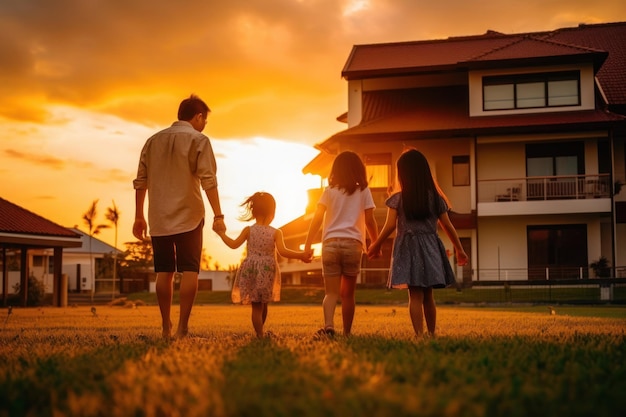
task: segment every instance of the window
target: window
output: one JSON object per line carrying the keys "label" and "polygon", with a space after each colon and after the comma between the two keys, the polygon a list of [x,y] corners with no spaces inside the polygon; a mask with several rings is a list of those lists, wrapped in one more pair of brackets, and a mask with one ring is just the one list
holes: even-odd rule
{"label": "window", "polygon": [[40,255],[34,255],[33,258],[33,267],[42,267],[43,265],[43,261],[44,257]]}
{"label": "window", "polygon": [[501,76],[483,77],[483,110],[488,111],[551,107],[572,106],[580,106],[580,71],[575,71],[562,72]]}
{"label": "window", "polygon": [[381,153],[379,154],[365,154],[363,159],[366,167],[366,173],[368,181],[368,186],[371,188],[383,188],[387,189],[391,183],[391,154],[387,153]]}
{"label": "window", "polygon": [[587,230],[585,224],[570,224],[566,225],[527,226],[528,261],[529,279],[546,279],[547,275],[551,279],[575,279],[580,277],[580,267],[586,272],[587,266]]}
{"label": "window", "polygon": [[556,142],[552,143],[526,144],[526,174],[528,178],[526,186],[526,196],[530,200],[575,198],[581,190],[577,190],[577,175],[584,175],[584,142]]}
{"label": "window", "polygon": [[558,142],[560,143],[526,144],[526,151],[527,177],[538,176],[572,176],[584,174],[584,142]]}
{"label": "window", "polygon": [[470,186],[470,172],[469,155],[464,155],[462,156],[452,156],[453,178],[453,186]]}

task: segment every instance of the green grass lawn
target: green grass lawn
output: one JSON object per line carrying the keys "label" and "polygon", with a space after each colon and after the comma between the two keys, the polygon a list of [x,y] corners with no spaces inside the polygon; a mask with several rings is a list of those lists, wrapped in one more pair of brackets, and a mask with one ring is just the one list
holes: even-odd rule
{"label": "green grass lawn", "polygon": [[557,307],[554,316],[543,306],[504,308],[441,306],[438,310],[438,338],[414,338],[405,304],[360,304],[357,308],[352,338],[338,336],[330,340],[317,340],[312,336],[321,324],[321,308],[317,305],[271,304],[266,326],[275,336],[261,341],[253,337],[249,306],[230,305],[211,299],[205,305],[200,298],[192,313],[189,339],[167,342],[160,337],[158,306],[122,307],[98,306],[93,313],[89,307],[61,308],[17,308],[0,310],[0,416],[384,416],[573,416],[618,416],[626,407],[626,320],[622,314],[605,314],[605,307],[592,307],[581,315],[582,306]]}
{"label": "green grass lawn", "polygon": [[[550,305],[558,312],[562,312],[573,315],[604,317],[626,318],[626,304],[590,304],[586,305],[550,304],[546,302],[537,303],[485,302],[485,290],[465,290],[461,293],[455,289],[437,289],[434,294],[439,307],[450,306],[467,306],[482,307],[529,312],[546,313]],[[407,290],[367,289],[358,289],[356,293],[356,300],[358,305],[391,305],[400,308],[406,307],[408,302]],[[283,288],[280,305],[321,305],[325,291],[321,288]],[[196,305],[231,305],[230,291],[199,291],[196,300]],[[135,293],[125,296],[130,300],[140,300],[149,305],[156,305],[156,295],[152,293]],[[173,300],[178,303],[178,297],[176,292]]]}

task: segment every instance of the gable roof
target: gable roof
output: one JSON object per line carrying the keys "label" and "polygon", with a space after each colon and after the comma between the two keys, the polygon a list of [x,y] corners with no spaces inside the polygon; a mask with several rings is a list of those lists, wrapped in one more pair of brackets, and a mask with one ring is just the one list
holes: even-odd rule
{"label": "gable roof", "polygon": [[123,252],[111,245],[110,245],[94,236],[91,237],[91,247],[90,244],[90,238],[89,234],[75,227],[68,229],[79,235],[82,242],[82,247],[73,248],[63,251],[66,253],[76,253],[95,254],[107,254],[116,253],[120,254]]}
{"label": "gable roof", "polygon": [[603,88],[607,93],[609,104],[626,105],[626,22],[608,23],[609,24],[586,25],[549,31],[507,35],[493,31],[489,31],[482,35],[449,38],[445,39],[407,42],[355,45],[342,71],[342,76],[349,80],[382,76],[405,75],[441,71],[456,71],[484,66],[488,64],[492,67],[499,65],[518,65],[525,62],[543,65],[555,62],[561,63],[587,61],[591,60],[598,71],[597,76]]}
{"label": "gable roof", "polygon": [[81,245],[80,236],[76,233],[4,199],[0,197],[0,243],[21,244],[51,247],[55,246],[70,247],[77,247]]}

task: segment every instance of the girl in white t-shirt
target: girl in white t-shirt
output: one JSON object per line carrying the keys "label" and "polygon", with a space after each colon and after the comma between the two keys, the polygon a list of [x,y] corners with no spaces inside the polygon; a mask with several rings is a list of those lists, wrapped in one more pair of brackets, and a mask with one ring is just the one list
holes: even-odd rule
{"label": "girl in white t-shirt", "polygon": [[311,222],[304,249],[305,253],[311,253],[311,245],[323,223],[322,240],[322,270],[325,287],[325,296],[323,301],[324,325],[316,334],[331,336],[335,335],[334,322],[334,313],[339,296],[341,297],[343,332],[346,336],[350,335],[355,309],[355,294],[357,277],[360,272],[361,260],[366,244],[366,229],[372,242],[376,241],[378,234],[378,229],[374,214],[375,206],[366,176],[365,166],[359,156],[354,152],[346,151],[341,153],[335,158],[329,177],[329,185],[323,192]]}

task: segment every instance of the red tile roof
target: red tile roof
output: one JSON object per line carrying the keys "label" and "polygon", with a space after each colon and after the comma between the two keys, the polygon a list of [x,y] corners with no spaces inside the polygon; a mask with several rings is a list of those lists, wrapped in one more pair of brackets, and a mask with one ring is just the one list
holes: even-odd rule
{"label": "red tile roof", "polygon": [[532,59],[533,62],[544,62],[547,60],[553,60],[558,63],[563,63],[564,59],[568,57],[573,60],[589,60],[589,55],[596,55],[595,59],[601,64],[607,56],[607,52],[600,50],[555,42],[538,37],[528,36],[516,36],[505,46],[486,51],[482,54],[467,61],[468,63],[506,61],[506,62],[526,60]]}
{"label": "red tile roof", "polygon": [[81,236],[70,230],[44,218],[25,209],[0,197],[0,233],[5,234],[17,234],[46,236],[76,238]]}
{"label": "red tile roof", "polygon": [[547,33],[545,37],[550,40],[564,43],[580,45],[609,52],[608,58],[598,72],[597,76],[610,104],[626,105],[626,22],[618,22],[595,25],[581,25],[575,28],[566,28]]}
{"label": "red tile roof", "polygon": [[586,25],[549,31],[508,35],[491,31],[481,35],[422,41],[360,45],[354,46],[341,74],[347,79],[357,79],[381,76],[401,75],[468,68],[480,64],[509,61],[532,61],[543,64],[555,60],[563,62],[580,60],[584,56],[593,60],[598,68],[601,63],[597,76],[610,104],[621,105],[626,104],[626,22],[608,23],[609,24]]}

